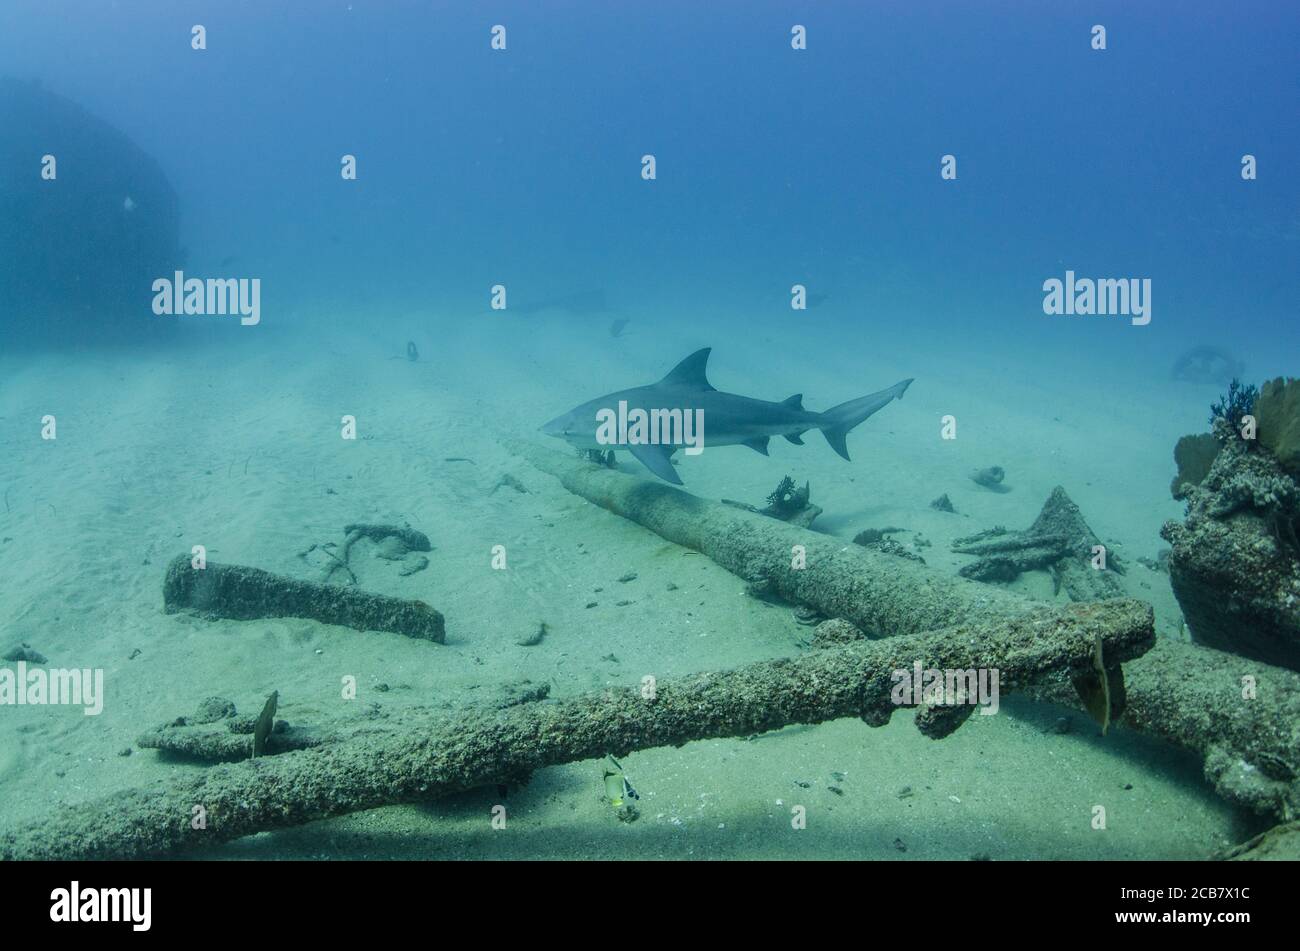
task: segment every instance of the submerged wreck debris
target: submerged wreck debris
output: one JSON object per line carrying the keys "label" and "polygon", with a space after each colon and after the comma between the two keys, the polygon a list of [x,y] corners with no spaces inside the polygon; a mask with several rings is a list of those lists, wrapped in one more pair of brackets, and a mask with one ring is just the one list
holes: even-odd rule
{"label": "submerged wreck debris", "polygon": [[354,523],[345,526],[344,559],[346,561],[351,548],[358,540],[365,538],[378,543],[390,539],[395,539],[409,551],[420,552],[428,552],[432,550],[431,542],[426,534],[408,527],[382,524]]}
{"label": "submerged wreck debris", "polygon": [[1219,440],[1211,433],[1182,436],[1174,447],[1174,456],[1177,472],[1171,484],[1171,494],[1175,500],[1181,500],[1187,497],[1188,490],[1200,484],[1208,474],[1212,465],[1220,450]]}
{"label": "submerged wreck debris", "polygon": [[810,485],[806,482],[802,489],[797,488],[793,478],[787,475],[780,481],[775,490],[766,497],[767,506],[761,509],[742,502],[726,499],[721,500],[724,504],[807,528],[822,513],[823,509],[810,503]]}
{"label": "submerged wreck debris", "polygon": [[1290,820],[1300,814],[1300,738],[1295,725],[1300,722],[1300,673],[1257,662],[1245,662],[1237,655],[1162,637],[1146,656],[1124,668],[1127,697],[1122,724],[1197,753],[1203,758],[1205,777],[1220,795],[1257,813]]}
{"label": "submerged wreck debris", "polygon": [[1004,485],[1005,471],[1001,466],[993,466],[970,473],[969,477],[973,482],[994,492],[1005,493],[1010,491],[1010,487]]}
{"label": "submerged wreck debris", "polygon": [[220,697],[210,697],[201,702],[195,714],[189,718],[180,718],[170,725],[183,726],[190,724],[208,724],[236,716],[237,710],[235,704],[227,699]]}
{"label": "submerged wreck debris", "polygon": [[886,540],[888,535],[903,532],[907,529],[894,527],[864,529],[854,537],[853,543],[867,547],[872,546]]}
{"label": "submerged wreck debris", "polygon": [[1181,355],[1175,362],[1171,370],[1171,377],[1176,380],[1199,384],[1223,384],[1236,377],[1240,377],[1245,367],[1240,361],[1221,347],[1206,345],[1201,345],[1192,348]]}
{"label": "submerged wreck debris", "polygon": [[[177,718],[142,735],[136,741],[139,747],[209,763],[233,762],[250,759],[250,738],[254,733],[259,718],[237,714],[234,703],[220,696],[206,699],[193,715]],[[388,714],[372,705],[358,720],[323,729],[289,724],[283,720],[275,720],[269,749],[263,751],[270,757],[292,751],[311,749],[358,738],[387,729]],[[454,712],[498,710],[547,699],[550,684],[522,680],[473,691],[474,700],[461,702]],[[443,700],[437,708],[423,707],[406,708],[401,715],[401,722],[415,732],[420,724],[446,718],[452,702]]]}
{"label": "submerged wreck debris", "polygon": [[955,510],[947,493],[945,493],[933,500],[930,504],[930,508],[940,511],[950,513],[955,513]]}
{"label": "submerged wreck debris", "polygon": [[207,563],[205,569],[192,568],[190,555],[180,555],[168,565],[163,584],[164,609],[169,615],[188,608],[203,617],[242,620],[276,617],[299,617],[361,630],[385,631],[445,643],[444,615],[421,601],[405,600],[333,585],[302,581],[247,566]]}
{"label": "submerged wreck debris", "polygon": [[[951,629],[921,633],[907,640],[861,641],[719,672],[708,672],[658,684],[652,700],[637,686],[601,690],[560,700],[436,718],[414,718],[398,727],[380,728],[289,755],[231,764],[197,777],[59,808],[49,819],[0,832],[0,859],[133,859],[171,855],[261,832],[396,803],[414,802],[518,780],[548,766],[709,738],[746,737],[791,725],[857,717],[874,726],[885,725],[897,709],[891,671],[916,659],[939,669],[999,668],[1003,694],[1091,664],[1096,636],[1102,637],[1106,657],[1118,663],[1131,660],[1150,648],[1154,636],[1150,609],[1136,601],[1035,609],[1010,620],[974,620]],[[951,717],[917,722],[940,739],[959,725]],[[196,830],[185,820],[196,802],[207,807],[207,829]]]}
{"label": "submerged wreck debris", "polygon": [[[248,716],[231,721],[227,729],[202,729],[195,727],[165,725],[140,736],[136,742],[141,749],[153,749],[205,762],[231,762],[250,759],[250,741],[254,720]],[[326,737],[301,729],[288,727],[284,721],[277,721],[274,730],[274,742],[268,755],[276,755],[296,750],[315,748],[325,742]]]}
{"label": "submerged wreck debris", "polygon": [[[938,629],[971,617],[961,592],[970,585],[961,579],[932,574],[912,562],[753,513],[745,508],[702,498],[671,485],[652,482],[637,475],[585,466],[566,454],[554,452],[526,441],[512,440],[506,444],[512,452],[560,480],[566,489],[609,511],[644,526],[670,542],[704,554],[724,568],[785,602],[813,606],[826,616],[846,619],[872,637]],[[1011,592],[982,586],[976,588],[982,617],[1009,616],[1024,611],[1024,600]],[[802,551],[807,567],[799,571],[791,568],[791,553],[796,545]]]}
{"label": "submerged wreck debris", "polygon": [[345,539],[340,554],[334,554],[334,543],[315,544],[298,554],[304,560],[314,552],[320,552],[327,559],[321,573],[321,582],[331,582],[335,573],[341,570],[347,574],[353,584],[359,583],[350,564],[352,549],[359,540],[366,539],[376,543],[375,557],[385,560],[402,563],[398,575],[407,576],[427,568],[428,559],[416,553],[432,551],[432,545],[427,535],[410,527],[385,524],[355,523],[344,526]]}
{"label": "submerged wreck debris", "polygon": [[816,626],[827,620],[821,613],[814,608],[804,605],[796,605],[792,612],[794,618],[797,623],[803,626]]}
{"label": "submerged wreck debris", "polygon": [[881,529],[868,528],[860,532],[853,538],[853,542],[858,545],[888,554],[919,562],[925,564],[924,559],[919,555],[909,550],[899,542],[887,536],[891,534],[906,531],[900,528],[889,527]]}
{"label": "submerged wreck debris", "polygon": [[[521,441],[510,441],[511,450],[560,479],[565,488],[676,543],[701,552],[744,579],[761,570],[785,596],[817,608],[828,616],[847,620],[870,637],[912,635],[923,630],[975,621],[986,624],[1035,610],[1041,604],[1007,590],[939,574],[909,562],[855,546],[847,546],[724,507],[673,488],[623,474],[578,470],[563,456]],[[1300,738],[1294,727],[1300,720],[1300,674],[1256,663],[1243,672],[1241,657],[1163,637],[1149,654],[1125,665],[1125,713],[1120,723],[1196,753],[1204,760],[1206,776],[1224,798],[1279,817],[1300,812]],[[1077,694],[1067,681],[1040,695],[1065,704],[1079,705]],[[789,569],[791,545],[807,546],[807,567],[797,572]],[[1243,673],[1254,677],[1259,689],[1251,700],[1243,697]],[[1118,660],[1104,644],[1106,660]],[[1115,600],[1092,607],[1135,602]]]}
{"label": "submerged wreck debris", "polygon": [[838,619],[823,620],[817,625],[814,631],[810,646],[814,648],[830,647],[848,643],[852,643],[866,639],[864,634],[849,622]]}
{"label": "submerged wreck debris", "polygon": [[1237,430],[1222,419],[1216,420],[1214,432],[1222,447],[1204,481],[1187,491],[1187,511],[1183,522],[1168,521],[1160,533],[1172,546],[1169,562],[1170,581],[1193,639],[1198,643],[1300,671],[1300,486],[1271,453],[1239,438]]}
{"label": "submerged wreck debris", "polygon": [[1276,860],[1293,861],[1300,860],[1300,820],[1295,820],[1274,827],[1237,846],[1222,851],[1214,857],[1221,860],[1244,861]]}
{"label": "submerged wreck debris", "polygon": [[317,747],[327,741],[329,737],[316,731],[290,726],[285,720],[274,720],[279,692],[274,692],[267,700],[259,717],[239,716],[232,701],[217,697],[207,698],[192,716],[178,718],[140,736],[135,743],[142,749],[155,749],[187,758],[209,762],[229,762]]}
{"label": "submerged wreck debris", "polygon": [[1123,589],[1113,575],[1124,574],[1124,568],[1117,556],[1108,550],[1104,552],[1104,568],[1093,568],[1099,548],[1105,548],[1084,520],[1078,507],[1058,485],[1052,491],[1035,521],[1026,531],[1009,531],[1001,526],[953,541],[952,550],[957,553],[979,555],[979,560],[963,567],[959,573],[964,577],[979,581],[1012,581],[1025,571],[1048,570],[1052,574],[1056,591],[1064,588],[1073,601],[1089,601],[1123,596]]}

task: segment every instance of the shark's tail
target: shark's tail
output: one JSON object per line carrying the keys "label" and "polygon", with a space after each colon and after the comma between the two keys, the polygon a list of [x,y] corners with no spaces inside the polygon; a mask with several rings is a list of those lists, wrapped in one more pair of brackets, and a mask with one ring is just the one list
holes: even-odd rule
{"label": "shark's tail", "polygon": [[893,400],[901,398],[913,379],[909,378],[883,390],[834,406],[821,414],[826,422],[819,427],[834,451],[846,460],[850,459],[846,443],[846,436],[854,428]]}

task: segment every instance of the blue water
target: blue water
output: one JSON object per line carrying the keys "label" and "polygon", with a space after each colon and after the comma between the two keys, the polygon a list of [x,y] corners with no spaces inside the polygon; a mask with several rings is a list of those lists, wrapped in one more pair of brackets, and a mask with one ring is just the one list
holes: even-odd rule
{"label": "blue water", "polygon": [[[1300,155],[1294,59],[1300,14],[1284,3],[1101,4],[1070,12],[1022,2],[967,13],[948,3],[912,3],[906,12],[847,2],[799,8],[774,3],[607,5],[588,3],[473,5],[399,2],[61,4],[11,0],[0,13],[0,62],[6,75],[39,80],[122,130],[160,163],[183,200],[183,236],[193,266],[237,255],[243,268],[264,278],[268,314],[303,299],[481,308],[491,285],[507,278],[520,300],[598,284],[620,302],[778,307],[794,281],[830,291],[844,327],[914,315],[937,333],[971,331],[970,299],[1004,316],[979,330],[1002,339],[1115,349],[1226,340],[1259,361],[1261,376],[1282,369],[1273,357],[1295,344],[1299,186],[1290,172]],[[1041,319],[1042,281],[1069,268],[1091,276],[1148,276],[1154,284],[1154,324],[1142,334]],[[358,156],[358,181],[339,179],[341,155]],[[808,50],[790,49],[790,26],[807,25]],[[1241,181],[1240,158],[1258,156],[1258,180]],[[640,180],[640,157],[657,157],[658,181]],[[940,180],[940,156],[957,157],[957,181]],[[207,27],[208,49],[190,50],[190,26]],[[491,50],[489,29],[507,25],[507,51]],[[1106,25],[1107,50],[1090,49],[1092,23]]]}

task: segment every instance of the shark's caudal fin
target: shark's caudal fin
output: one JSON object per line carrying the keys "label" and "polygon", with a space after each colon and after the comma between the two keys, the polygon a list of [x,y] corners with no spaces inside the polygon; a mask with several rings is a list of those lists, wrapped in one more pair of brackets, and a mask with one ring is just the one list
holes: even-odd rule
{"label": "shark's caudal fin", "polygon": [[820,428],[834,451],[846,460],[850,459],[846,443],[846,436],[854,428],[893,400],[901,398],[913,379],[909,378],[881,391],[840,404],[825,411],[822,415],[826,422]]}

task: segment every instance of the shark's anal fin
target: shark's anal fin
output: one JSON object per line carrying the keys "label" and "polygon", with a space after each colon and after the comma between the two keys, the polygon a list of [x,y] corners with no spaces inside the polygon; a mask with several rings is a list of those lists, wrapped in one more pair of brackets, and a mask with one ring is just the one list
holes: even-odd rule
{"label": "shark's anal fin", "polygon": [[790,442],[797,445],[803,445],[804,443],[801,437],[802,433],[798,434],[785,434],[785,438]]}
{"label": "shark's anal fin", "polygon": [[755,450],[765,456],[769,454],[768,446],[770,437],[765,436],[743,441],[741,444]]}
{"label": "shark's anal fin", "polygon": [[683,484],[671,462],[671,456],[675,447],[652,444],[633,444],[620,448],[626,448],[639,461],[656,476],[669,482],[678,485]]}

